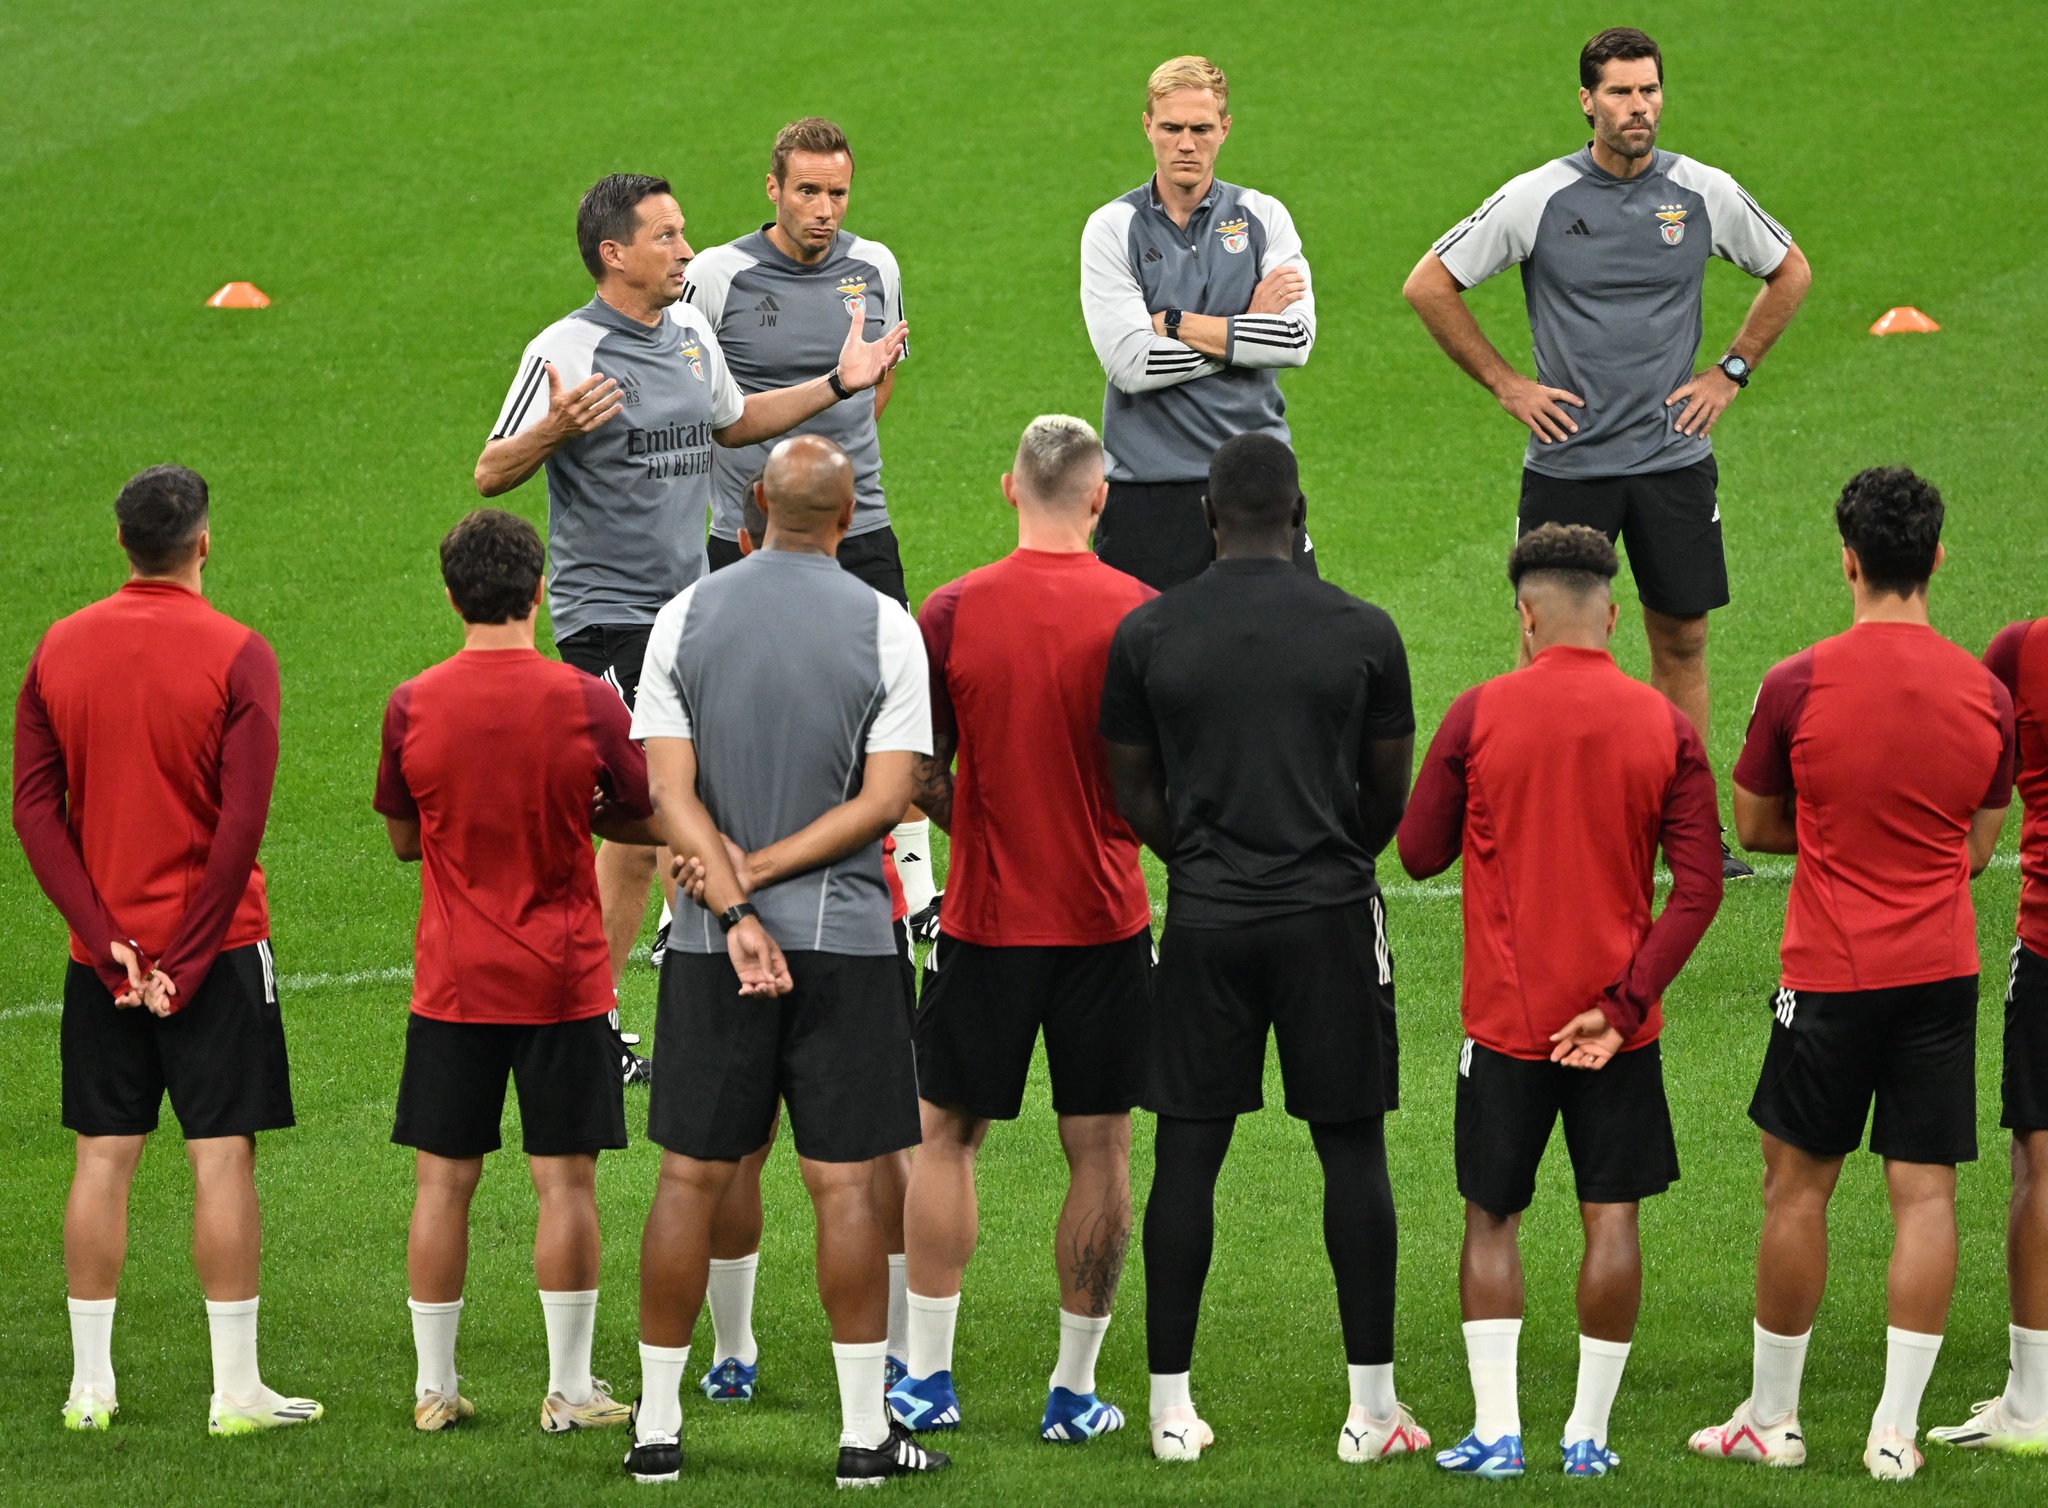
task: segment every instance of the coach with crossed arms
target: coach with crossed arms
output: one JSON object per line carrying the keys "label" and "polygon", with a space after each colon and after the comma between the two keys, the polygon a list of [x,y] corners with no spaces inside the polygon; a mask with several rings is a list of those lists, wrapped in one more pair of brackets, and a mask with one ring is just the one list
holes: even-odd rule
{"label": "coach with crossed arms", "polygon": [[[1199,575],[1216,555],[1202,503],[1212,454],[1227,439],[1250,432],[1290,440],[1276,370],[1305,365],[1316,335],[1309,267],[1290,215],[1277,198],[1216,179],[1215,161],[1231,128],[1227,77],[1206,58],[1183,55],[1159,66],[1149,79],[1143,124],[1157,168],[1148,183],[1106,204],[1090,217],[1082,241],[1081,296],[1088,334],[1108,380],[1102,431],[1110,493],[1094,538],[1099,558],[1161,591]],[[1314,574],[1314,555],[1305,528],[1296,530],[1293,551],[1297,565]]]}
{"label": "coach with crossed arms", "polygon": [[[1650,36],[1615,27],[1592,38],[1581,52],[1579,102],[1594,135],[1587,147],[1514,178],[1438,241],[1409,276],[1403,292],[1441,348],[1531,432],[1521,483],[1517,534],[1550,522],[1590,525],[1625,544],[1642,605],[1654,685],[1679,705],[1705,739],[1708,733],[1707,614],[1730,601],[1710,432],[1793,317],[1811,282],[1810,268],[1791,238],[1727,173],[1655,147],[1663,103],[1660,51]],[[1515,370],[1487,339],[1461,296],[1467,289],[1520,262],[1538,370],[1534,381]],[[1692,366],[1701,335],[1701,292],[1708,255],[1723,257],[1765,283],[1724,355],[1696,375]],[[1746,877],[1749,867],[1727,855],[1725,876]]]}
{"label": "coach with crossed arms", "polygon": [[[590,302],[551,325],[529,344],[475,471],[477,489],[486,498],[508,493],[545,467],[549,498],[549,611],[558,650],[567,662],[609,680],[632,707],[650,627],[662,605],[703,574],[715,443],[734,447],[774,437],[884,378],[902,351],[906,329],[899,323],[872,343],[862,340],[862,314],[854,314],[835,368],[789,387],[742,395],[708,321],[680,301],[690,258],[683,215],[666,179],[640,174],[613,174],[593,185],[578,206],[577,247],[597,289]],[[615,983],[640,925],[657,862],[654,848],[607,843],[596,860]],[[621,1046],[625,1071],[639,1070]]]}

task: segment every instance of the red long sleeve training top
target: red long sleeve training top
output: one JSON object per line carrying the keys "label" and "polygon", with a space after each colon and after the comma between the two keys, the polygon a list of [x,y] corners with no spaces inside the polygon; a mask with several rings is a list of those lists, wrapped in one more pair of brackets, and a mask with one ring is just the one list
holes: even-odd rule
{"label": "red long sleeve training top", "polygon": [[71,958],[94,968],[114,993],[127,988],[127,974],[111,955],[110,943],[130,940],[176,984],[175,1009],[190,1001],[221,951],[253,944],[269,936],[264,874],[257,862],[277,765],[280,691],[277,662],[266,640],[184,587],[164,581],[131,581],[110,597],[63,618],[49,630],[31,659],[16,708],[13,821],[33,871],[71,930]]}
{"label": "red long sleeve training top", "polygon": [[[1588,1008],[1599,1006],[1630,1049],[1649,1044],[1662,1030],[1661,994],[1686,962],[1718,909],[1723,889],[1716,789],[1701,740],[1687,718],[1659,692],[1623,674],[1604,650],[1554,645],[1525,668],[1469,689],[1453,703],[1430,746],[1397,836],[1401,860],[1412,877],[1427,878],[1463,856],[1463,1022],[1468,1037],[1493,1050],[1526,1060],[1550,1057],[1553,1033]],[[1663,912],[1652,922],[1656,853],[1661,844],[1673,874],[1674,886]]]}
{"label": "red long sleeve training top", "polygon": [[1984,656],[1985,663],[2011,695],[2016,721],[2016,779],[2023,806],[2020,845],[2021,890],[2016,929],[2021,942],[2038,956],[2048,956],[2048,617],[2011,624],[1994,638]]}

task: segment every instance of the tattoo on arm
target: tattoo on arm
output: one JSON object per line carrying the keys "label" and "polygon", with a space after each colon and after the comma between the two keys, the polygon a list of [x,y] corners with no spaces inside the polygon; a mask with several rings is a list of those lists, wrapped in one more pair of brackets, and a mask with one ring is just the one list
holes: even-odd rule
{"label": "tattoo on arm", "polygon": [[957,734],[935,728],[933,754],[916,758],[913,765],[913,800],[942,831],[951,832],[951,811],[955,784],[952,767],[958,742]]}

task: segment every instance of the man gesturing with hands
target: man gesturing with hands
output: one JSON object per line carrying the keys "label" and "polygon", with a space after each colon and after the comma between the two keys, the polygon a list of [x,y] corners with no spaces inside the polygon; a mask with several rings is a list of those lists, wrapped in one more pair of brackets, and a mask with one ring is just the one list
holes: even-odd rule
{"label": "man gesturing with hands", "polygon": [[709,1274],[711,1217],[748,1156],[769,1141],[779,1098],[786,1103],[802,1174],[818,1216],[818,1284],[831,1327],[843,1411],[836,1479],[849,1487],[947,1465],[889,1418],[882,1399],[889,1288],[884,1246],[871,1195],[876,1160],[919,1142],[916,1074],[881,843],[910,800],[913,759],[932,750],[923,640],[907,610],[840,567],[834,555],[856,508],[853,464],[831,440],[806,434],[777,446],[763,475],[769,523],[761,549],[686,589],[659,611],[648,645],[632,733],[646,744],[655,826],[675,853],[701,867],[701,907],[675,916],[662,966],[649,1135],[665,1152],[642,1244],[642,1392],[625,1469],[642,1482],[674,1479],[681,1467],[681,1382]]}
{"label": "man gesturing with hands", "polygon": [[[1440,347],[1531,432],[1521,481],[1518,534],[1548,522],[1586,524],[1625,544],[1643,608],[1653,684],[1677,703],[1705,739],[1708,733],[1707,614],[1730,600],[1710,431],[1795,314],[1811,282],[1810,268],[1791,238],[1727,173],[1655,146],[1663,102],[1661,58],[1655,42],[1640,31],[1615,27],[1592,38],[1581,52],[1579,102],[1594,135],[1585,148],[1513,179],[1435,243],[1408,277],[1404,293]],[[1461,294],[1518,262],[1522,268],[1538,376],[1533,381],[1515,370],[1484,335]],[[1693,372],[1702,329],[1701,292],[1709,255],[1723,257],[1764,282],[1739,331],[1713,366]],[[1723,866],[1731,878],[1751,872],[1732,858]]]}
{"label": "man gesturing with hands", "polygon": [[[714,444],[737,446],[772,438],[885,377],[902,353],[907,328],[900,322],[869,343],[860,316],[853,317],[836,367],[791,387],[742,395],[708,321],[680,298],[692,252],[684,235],[685,219],[665,179],[621,173],[601,180],[584,195],[577,216],[577,245],[597,290],[589,303],[547,328],[528,347],[474,474],[479,493],[489,498],[516,488],[545,466],[549,495],[549,608],[557,647],[564,660],[609,681],[632,707],[651,625],[661,606],[705,573],[705,534],[712,489]],[[607,843],[596,861],[615,982],[639,928],[656,866],[655,849]],[[621,1045],[622,1065],[630,1076],[638,1067]]]}

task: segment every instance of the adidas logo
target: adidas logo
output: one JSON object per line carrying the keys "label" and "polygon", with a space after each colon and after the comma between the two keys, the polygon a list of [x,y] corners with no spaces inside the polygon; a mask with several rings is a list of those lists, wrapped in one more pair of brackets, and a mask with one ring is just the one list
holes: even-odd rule
{"label": "adidas logo", "polygon": [[1148,247],[1143,256],[1145,262],[1155,262],[1163,259],[1163,254],[1155,247]]}
{"label": "adidas logo", "polygon": [[1568,235],[1583,235],[1588,237],[1591,233],[1583,219],[1577,219],[1564,233]]}
{"label": "adidas logo", "polygon": [[1773,1004],[1773,1013],[1782,1026],[1788,1029],[1792,1027],[1796,1010],[1796,993],[1788,988],[1781,987],[1776,993]]}
{"label": "adidas logo", "polygon": [[764,297],[755,307],[760,317],[759,324],[763,327],[776,327],[779,307],[771,295]]}

